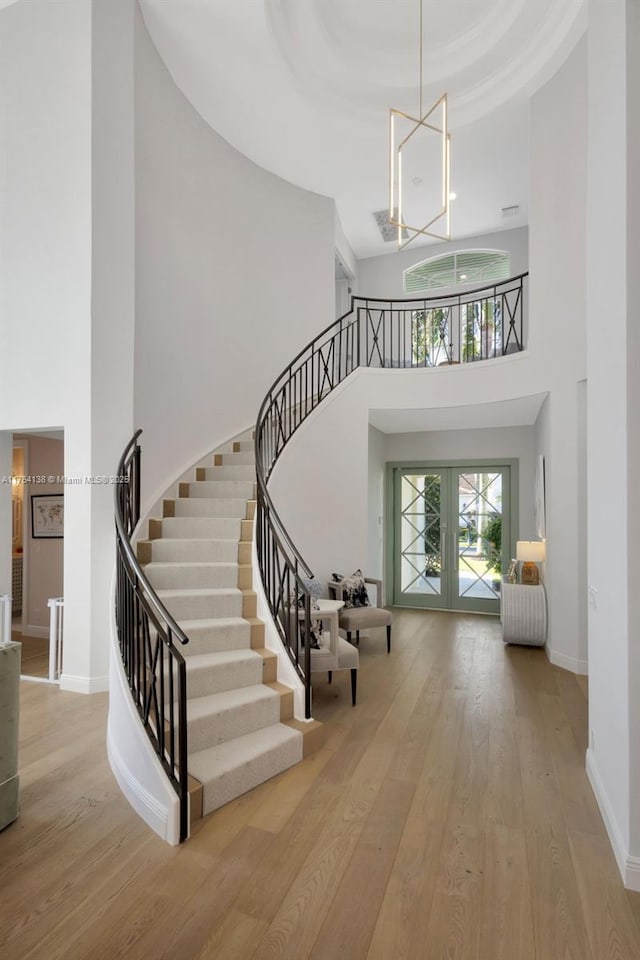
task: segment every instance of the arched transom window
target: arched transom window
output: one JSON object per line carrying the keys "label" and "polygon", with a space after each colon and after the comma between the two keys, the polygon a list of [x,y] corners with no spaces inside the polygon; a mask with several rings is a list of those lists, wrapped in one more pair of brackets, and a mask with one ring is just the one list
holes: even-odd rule
{"label": "arched transom window", "polygon": [[510,276],[510,256],[507,251],[478,249],[470,249],[434,257],[414,265],[404,271],[404,288],[406,293],[410,294],[460,285],[473,284],[478,285],[506,279]]}

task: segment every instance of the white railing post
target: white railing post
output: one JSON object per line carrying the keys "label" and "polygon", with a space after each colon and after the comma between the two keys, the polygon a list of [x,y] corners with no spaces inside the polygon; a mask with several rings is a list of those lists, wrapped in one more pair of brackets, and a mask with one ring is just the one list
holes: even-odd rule
{"label": "white railing post", "polygon": [[49,674],[48,678],[50,682],[54,682],[58,681],[61,673],[62,665],[63,616],[63,610],[64,600],[61,598],[52,598],[48,600],[48,606],[50,610],[49,653]]}
{"label": "white railing post", "polygon": [[7,645],[11,640],[11,596],[7,594],[0,596],[0,645]]}

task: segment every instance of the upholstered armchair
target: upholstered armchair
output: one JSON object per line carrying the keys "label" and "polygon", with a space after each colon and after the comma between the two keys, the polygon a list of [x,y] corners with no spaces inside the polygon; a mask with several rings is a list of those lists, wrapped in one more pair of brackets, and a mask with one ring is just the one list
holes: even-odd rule
{"label": "upholstered armchair", "polygon": [[[391,651],[391,638],[392,612],[378,605],[357,606],[349,605],[350,582],[355,578],[346,577],[340,580],[333,579],[328,582],[328,591],[331,598],[338,601],[343,601],[345,605],[339,611],[339,627],[346,632],[348,642],[351,642],[352,636],[355,632],[355,644],[359,644],[360,632],[369,628],[386,627],[387,639],[387,653]],[[376,605],[380,602],[382,594],[382,581],[369,577],[363,577],[364,583],[374,585],[376,589]]]}
{"label": "upholstered armchair", "polygon": [[[314,647],[310,649],[311,673],[326,672],[331,683],[333,671],[350,670],[351,676],[351,683],[352,705],[356,706],[357,680],[357,673],[359,665],[359,653],[356,647],[342,638],[339,633],[339,603],[334,600],[318,599],[318,609],[312,610],[312,619],[322,620],[322,630],[319,649]],[[300,609],[299,614],[300,618],[304,618],[304,611]]]}

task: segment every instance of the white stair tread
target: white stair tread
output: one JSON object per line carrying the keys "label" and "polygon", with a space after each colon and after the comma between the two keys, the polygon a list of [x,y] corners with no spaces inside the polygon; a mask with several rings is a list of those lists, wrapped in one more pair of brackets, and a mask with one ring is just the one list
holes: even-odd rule
{"label": "white stair tread", "polygon": [[216,629],[223,630],[236,627],[249,627],[248,622],[245,618],[235,617],[222,617],[218,618],[183,619],[178,622],[181,627],[188,636],[190,631],[194,633],[199,630],[212,629]]}
{"label": "white stair tread", "polygon": [[177,569],[234,569],[237,571],[238,565],[237,561],[233,561],[197,560],[199,561],[183,560],[178,561],[174,560],[159,560],[148,563],[144,568],[145,573],[157,569],[168,570],[173,567]]}
{"label": "white stair tread", "polygon": [[233,563],[238,563],[238,539],[185,537],[153,539],[151,551],[152,563],[222,562]]}
{"label": "white stair tread", "polygon": [[238,517],[224,516],[169,517],[162,520],[162,537],[152,541],[154,544],[169,540],[232,539],[237,542],[240,538],[241,532],[241,524],[246,508],[246,501],[241,503]]}
{"label": "white stair tread", "polygon": [[185,659],[187,673],[206,667],[224,666],[249,662],[262,662],[262,656],[249,648],[237,649],[193,655]]}
{"label": "white stair tread", "polygon": [[250,479],[221,479],[209,479],[189,482],[189,497],[195,496],[208,499],[217,499],[252,498],[255,481]]}
{"label": "white stair tread", "polygon": [[[302,760],[302,733],[280,723],[276,723],[251,733],[199,751],[189,756],[189,772],[202,783],[206,785],[256,761],[273,751],[288,745],[299,755],[291,762]],[[274,769],[270,776],[276,775],[281,770]],[[256,783],[250,783],[245,789],[250,789]],[[238,791],[237,795],[245,791]]]}
{"label": "white stair tread", "polygon": [[[206,468],[206,474],[207,480],[255,480],[255,465],[252,463],[238,463],[221,464]],[[232,454],[226,456],[233,456]]]}
{"label": "white stair tread", "polygon": [[254,465],[255,468],[255,455],[253,447],[252,449],[237,451],[224,451],[222,454],[222,465]]}
{"label": "white stair tread", "polygon": [[188,721],[193,721],[206,716],[224,713],[231,710],[243,709],[260,701],[279,700],[279,693],[262,683],[190,699],[187,704],[187,713]]}
{"label": "white stair tread", "polygon": [[157,591],[157,595],[162,599],[167,598],[179,598],[191,596],[196,597],[217,597],[235,595],[242,595],[242,591],[237,588],[229,587],[223,588],[187,588],[161,589]]}
{"label": "white stair tread", "polygon": [[206,498],[202,497],[186,498],[179,498],[174,501],[175,517],[170,519],[178,519],[194,517],[227,518],[241,520],[245,518],[247,497],[242,498],[237,497],[229,498]]}
{"label": "white stair tread", "polygon": [[280,721],[281,697],[276,691],[258,681],[252,684],[194,697],[187,700],[188,740],[192,751],[197,752],[227,741],[255,732]]}

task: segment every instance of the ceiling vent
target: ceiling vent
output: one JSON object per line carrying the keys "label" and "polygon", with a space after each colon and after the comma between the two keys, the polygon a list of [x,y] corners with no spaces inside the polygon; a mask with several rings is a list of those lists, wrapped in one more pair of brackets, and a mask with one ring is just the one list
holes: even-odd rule
{"label": "ceiling vent", "polygon": [[[388,215],[389,213],[388,208],[373,214],[381,234],[384,242],[388,242],[397,241],[398,237],[398,228],[389,222]],[[409,235],[405,227],[402,231],[402,239],[406,239]],[[397,218],[397,208],[393,213]]]}
{"label": "ceiling vent", "polygon": [[519,204],[513,204],[501,208],[501,213],[503,217],[511,217],[515,216],[519,213],[520,209]]}

